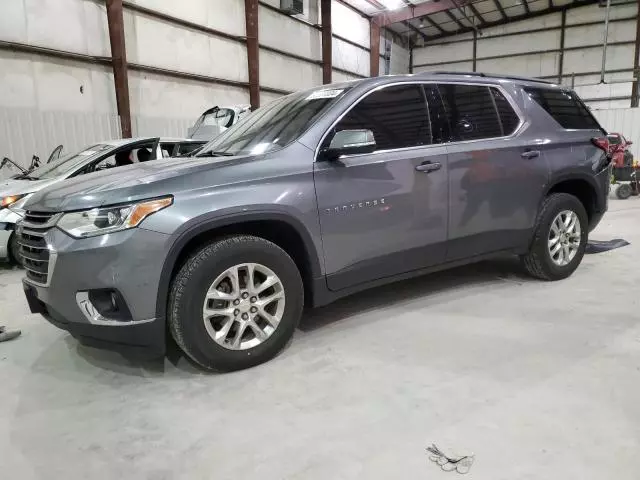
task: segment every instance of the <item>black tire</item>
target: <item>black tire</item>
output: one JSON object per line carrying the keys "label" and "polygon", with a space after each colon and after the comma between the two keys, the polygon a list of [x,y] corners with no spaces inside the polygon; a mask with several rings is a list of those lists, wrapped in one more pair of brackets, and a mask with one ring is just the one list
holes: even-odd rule
{"label": "black tire", "polygon": [[[172,281],[168,309],[168,320],[171,333],[178,346],[193,360],[206,369],[218,371],[231,371],[244,369],[266,362],[278,354],[290,341],[301,318],[304,302],[304,290],[300,273],[295,263],[287,253],[275,244],[259,237],[241,235],[222,238],[205,246],[191,255]],[[284,312],[280,323],[270,336],[257,346],[244,350],[230,350],[217,343],[207,332],[202,315],[203,305],[207,291],[216,278],[227,269],[243,263],[259,263],[272,270],[280,278],[286,297]]]}
{"label": "black tire", "polygon": [[[545,200],[540,210],[534,232],[534,236],[528,253],[522,257],[523,264],[527,272],[532,276],[539,279],[550,281],[560,280],[569,277],[577,268],[583,259],[588,237],[588,216],[582,203],[572,195],[564,193],[556,193],[548,196]],[[569,210],[576,213],[580,222],[581,232],[580,244],[575,256],[567,265],[559,266],[552,259],[548,247],[548,239],[552,223],[558,214],[565,210]]]}
{"label": "black tire", "polygon": [[622,183],[617,186],[615,193],[617,198],[622,200],[626,200],[627,199],[631,196],[632,192],[632,189],[629,183]]}
{"label": "black tire", "polygon": [[22,257],[20,254],[20,245],[18,244],[18,240],[17,235],[14,233],[10,236],[8,245],[9,249],[9,253],[10,261],[16,265],[23,267],[23,262]]}

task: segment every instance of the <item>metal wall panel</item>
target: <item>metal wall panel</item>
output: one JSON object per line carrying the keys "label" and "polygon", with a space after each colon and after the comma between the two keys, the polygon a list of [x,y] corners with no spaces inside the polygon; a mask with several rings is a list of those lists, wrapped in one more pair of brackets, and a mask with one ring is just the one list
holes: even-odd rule
{"label": "metal wall panel", "polygon": [[[29,165],[33,154],[39,156],[42,162],[46,161],[52,150],[61,143],[64,147],[63,154],[75,152],[88,145],[104,140],[121,138],[118,115],[106,113],[93,113],[50,111],[39,111],[35,109],[0,107],[0,157],[9,157],[17,163],[25,167]],[[6,177],[8,172],[6,168],[0,171],[0,178]]]}
{"label": "metal wall panel", "polygon": [[617,109],[611,109],[593,110],[594,115],[605,129],[610,132],[620,133],[635,144],[630,149],[635,158],[640,158],[640,108],[619,108]]}

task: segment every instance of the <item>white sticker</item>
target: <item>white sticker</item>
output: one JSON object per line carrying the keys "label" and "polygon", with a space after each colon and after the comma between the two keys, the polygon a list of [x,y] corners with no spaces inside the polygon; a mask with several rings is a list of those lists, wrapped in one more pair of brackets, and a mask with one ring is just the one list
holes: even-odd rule
{"label": "white sticker", "polygon": [[87,150],[77,154],[80,156],[88,156],[93,155],[98,152],[94,150]]}
{"label": "white sticker", "polygon": [[309,95],[305,100],[314,100],[319,99],[334,98],[341,94],[345,90],[341,89],[328,89],[316,91]]}

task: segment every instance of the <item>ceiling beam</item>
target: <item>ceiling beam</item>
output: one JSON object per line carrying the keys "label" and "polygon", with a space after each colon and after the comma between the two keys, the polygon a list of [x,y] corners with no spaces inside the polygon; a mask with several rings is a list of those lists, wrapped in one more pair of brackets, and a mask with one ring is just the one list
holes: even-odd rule
{"label": "ceiling beam", "polygon": [[474,3],[468,3],[468,5],[475,17],[477,17],[480,23],[480,26],[483,27],[485,26],[487,22],[485,20],[477,9],[473,4]]}
{"label": "ceiling beam", "polygon": [[450,19],[455,22],[460,29],[465,28],[465,24],[464,26],[457,17],[449,10],[445,11],[445,12]]}
{"label": "ceiling beam", "polygon": [[428,41],[429,37],[423,32],[418,28],[413,25],[407,21],[404,21],[401,23],[419,35],[424,39],[422,40]]}
{"label": "ceiling beam", "polygon": [[503,20],[507,20],[508,18],[504,9],[501,3],[500,4],[500,0],[493,0],[494,3],[497,9],[500,13]]}
{"label": "ceiling beam", "polygon": [[374,20],[381,26],[386,26],[392,24],[449,10],[457,7],[456,3],[459,5],[467,5],[471,0],[459,0],[455,2],[452,0],[441,0],[437,2],[432,1],[418,4],[413,6],[390,11],[381,12],[373,16]]}
{"label": "ceiling beam", "polygon": [[428,15],[425,15],[423,18],[432,26],[434,27],[442,33],[450,33],[445,30],[437,23],[431,19]]}
{"label": "ceiling beam", "polygon": [[[576,0],[571,3],[542,10],[533,11],[529,14],[525,14],[510,16],[506,19],[490,22],[486,22],[483,28],[498,26],[517,21],[534,18],[571,9],[587,5],[597,4],[599,0]],[[472,31],[475,30],[471,27],[467,27],[462,31],[449,32],[429,37],[430,41],[447,37],[453,36]]]}

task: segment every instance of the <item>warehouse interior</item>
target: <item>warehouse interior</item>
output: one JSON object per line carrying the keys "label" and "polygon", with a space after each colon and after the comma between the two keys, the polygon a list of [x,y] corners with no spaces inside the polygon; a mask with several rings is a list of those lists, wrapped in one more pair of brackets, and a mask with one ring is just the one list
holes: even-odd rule
{"label": "warehouse interior", "polygon": [[[0,447],[3,477],[19,479],[327,479],[452,478],[463,473],[474,479],[637,479],[640,442],[640,306],[634,287],[640,280],[640,212],[638,162],[640,139],[640,0],[182,0],[2,0],[0,14],[0,244],[0,308]],[[7,221],[10,207],[33,198],[70,205],[64,215],[82,210],[71,196],[89,198],[120,182],[133,188],[152,180],[95,168],[86,177],[97,178],[88,190],[78,190],[85,172],[74,172],[37,187],[12,191],[13,181],[44,180],[28,176],[70,156],[92,158],[100,148],[116,150],[130,141],[139,164],[150,150],[161,161],[180,160],[216,142],[207,129],[201,138],[193,133],[224,110],[233,119],[220,128],[221,139],[289,96],[308,91],[333,97],[381,76],[432,82],[433,74],[475,82],[495,78],[573,91],[609,139],[606,214],[588,237],[595,242],[621,240],[609,251],[585,255],[579,268],[565,280],[549,282],[529,278],[515,257],[495,258],[386,284],[382,281],[314,305],[307,304],[292,338],[277,356],[261,365],[228,373],[212,373],[185,350],[169,324],[166,356],[130,355],[84,342],[46,321],[25,298],[30,266],[12,260],[11,238],[19,238],[20,222]],[[102,283],[161,269],[133,258],[131,270],[116,270],[123,257],[114,247],[109,262],[96,264],[94,276]],[[324,228],[322,213],[356,211],[358,204],[337,199],[329,208],[314,203],[313,221],[319,232]],[[313,241],[323,248],[349,246],[345,231]],[[388,178],[378,170],[358,177],[360,193]],[[364,251],[380,244],[384,225],[357,239]],[[379,195],[359,204],[401,215]],[[260,173],[270,188],[284,181],[266,169]],[[232,176],[221,196],[236,197],[229,185],[243,182]],[[528,192],[515,186],[509,190],[515,201]],[[139,200],[125,192],[115,205]],[[142,295],[151,282],[146,277],[138,281]],[[288,232],[264,235],[269,240],[288,237]],[[312,287],[302,271],[305,298]],[[340,259],[323,259],[321,269],[337,263]],[[276,196],[275,205],[296,189],[290,189]],[[168,288],[179,284],[175,266]],[[401,205],[414,212],[431,205]],[[407,237],[425,226],[410,224]],[[22,335],[2,341],[4,334],[18,331]],[[156,210],[173,208],[174,197]],[[225,236],[239,233],[224,223]],[[94,244],[118,235],[111,230]],[[300,158],[313,147],[293,151]],[[193,186],[190,198],[206,190]],[[165,201],[160,193],[144,200]],[[615,152],[612,134],[623,147]],[[55,256],[44,273],[52,275]],[[451,196],[446,202],[473,201]],[[405,228],[400,221],[387,229]]]}

